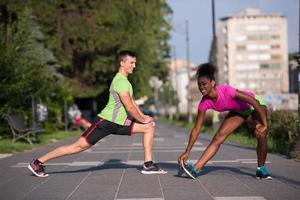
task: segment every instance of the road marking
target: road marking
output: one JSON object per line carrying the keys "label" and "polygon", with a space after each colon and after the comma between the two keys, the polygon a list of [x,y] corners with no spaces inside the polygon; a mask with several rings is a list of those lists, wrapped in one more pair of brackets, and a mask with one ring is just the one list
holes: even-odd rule
{"label": "road marking", "polygon": [[[194,146],[197,145],[201,145],[199,146],[204,145],[200,142],[196,142],[195,141]],[[184,142],[185,147],[188,143],[189,142]]]}
{"label": "road marking", "polygon": [[[108,162],[88,161],[81,161],[83,162],[78,161],[67,163],[68,162],[60,163],[51,163],[53,162],[46,163],[46,165],[51,166],[96,166],[100,166],[105,164],[112,165],[117,165],[121,164],[128,165],[142,165],[144,161],[142,160],[131,160],[129,161],[112,161]],[[251,164],[255,162],[249,162],[250,159],[237,159],[233,160],[218,160],[208,161],[208,164],[227,163],[236,163]],[[29,163],[17,163],[16,165],[12,165],[11,167],[27,167]],[[162,162],[158,162],[158,163],[177,164],[177,161],[160,161]],[[190,160],[188,161],[194,163],[198,161],[199,160]],[[271,163],[270,161],[266,161],[266,163]],[[255,160],[256,162],[256,159],[252,159],[250,160]],[[247,160],[245,163],[244,160]]]}
{"label": "road marking", "polygon": [[7,153],[3,153],[5,154],[0,154],[0,159],[3,158],[8,157],[14,154]]}
{"label": "road marking", "polygon": [[176,134],[172,136],[175,138],[188,138],[188,136],[186,135],[180,135]]}
{"label": "road marking", "polygon": [[[106,147],[100,146],[91,148],[91,149],[88,149],[84,152],[87,152],[89,150],[89,152],[96,150],[106,150],[123,149],[130,149],[128,150],[135,149],[143,149],[143,145],[141,142],[140,144],[136,144],[132,146],[124,146],[116,147],[118,146],[114,147]],[[155,145],[154,144],[153,149],[178,149],[182,150],[181,149],[185,150],[186,148],[186,146],[180,145],[164,146],[166,145],[162,146],[160,145]],[[200,148],[198,147],[194,147],[193,150],[196,148]],[[206,148],[205,146],[201,148]]]}
{"label": "road marking", "polygon": [[164,198],[137,198],[123,199],[118,199],[120,198],[116,199],[117,200],[164,200]]}
{"label": "road marking", "polygon": [[214,197],[215,200],[266,200],[266,199],[260,196],[233,196],[229,197]]}
{"label": "road marking", "polygon": [[161,138],[156,138],[155,136],[154,141],[161,142],[165,141],[165,139],[160,137]]}
{"label": "road marking", "polygon": [[[128,153],[132,151],[130,150],[121,150],[117,151],[113,150],[100,151],[98,150],[94,150],[86,153]],[[184,149],[176,149],[172,150],[168,149],[163,150],[153,149],[153,152],[169,152],[169,153],[173,152],[178,153],[179,151],[179,153],[184,151]],[[205,147],[194,147],[192,151],[194,152],[197,151],[204,151]],[[135,153],[140,152],[144,152],[143,149],[133,149],[132,153],[133,152]]]}

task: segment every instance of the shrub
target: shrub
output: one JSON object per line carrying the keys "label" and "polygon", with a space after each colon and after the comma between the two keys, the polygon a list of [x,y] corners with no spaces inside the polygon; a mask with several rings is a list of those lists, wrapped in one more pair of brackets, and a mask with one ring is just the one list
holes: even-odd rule
{"label": "shrub", "polygon": [[290,112],[284,111],[271,111],[273,112],[269,112],[269,126],[268,130],[269,138],[273,142],[275,151],[283,154],[288,155],[291,150],[292,150],[292,146],[294,142],[299,136],[297,128],[298,119],[297,118],[297,113]]}

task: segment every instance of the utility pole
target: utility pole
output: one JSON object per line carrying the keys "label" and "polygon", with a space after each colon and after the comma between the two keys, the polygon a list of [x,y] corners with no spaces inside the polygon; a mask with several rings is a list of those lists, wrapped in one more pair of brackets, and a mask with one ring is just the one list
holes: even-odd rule
{"label": "utility pole", "polygon": [[215,5],[214,0],[212,0],[212,26],[213,38],[214,40],[216,36],[215,25]]}
{"label": "utility pole", "polygon": [[[297,53],[294,57],[296,60],[298,64],[297,68],[298,70],[298,135],[300,135],[300,12],[297,14],[299,15],[298,18],[299,22],[298,20],[299,25],[298,29],[299,27],[298,34],[298,40],[299,44],[298,49],[299,47],[298,55]],[[300,11],[300,0],[299,0],[298,4],[299,8]]]}
{"label": "utility pole", "polygon": [[188,123],[192,123],[192,104],[191,84],[191,71],[190,67],[189,52],[189,27],[188,20],[185,20],[185,24],[186,40],[186,51],[187,69],[188,77],[187,94],[187,103],[188,119]]}
{"label": "utility pole", "polygon": [[[216,35],[215,20],[215,0],[212,0],[212,35],[213,33],[212,41],[211,50],[210,61],[213,65],[217,66],[217,48],[216,44],[217,45],[216,41],[217,41]],[[216,75],[216,80],[218,83],[218,72]]]}
{"label": "utility pole", "polygon": [[178,74],[177,59],[176,51],[176,47],[174,44],[173,49],[173,56],[174,60],[175,76],[175,81],[176,97],[176,102],[175,100],[176,108],[176,113],[175,117],[177,121],[179,118],[179,96],[178,92],[179,90],[178,86],[179,82],[178,78]]}

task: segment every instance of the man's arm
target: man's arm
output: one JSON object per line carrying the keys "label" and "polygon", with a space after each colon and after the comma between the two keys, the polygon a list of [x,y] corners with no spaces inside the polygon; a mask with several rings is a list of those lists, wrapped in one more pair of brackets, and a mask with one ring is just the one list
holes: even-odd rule
{"label": "man's arm", "polygon": [[140,108],[136,103],[132,97],[132,101],[135,107],[140,114],[140,115],[144,115],[142,111],[141,112]]}
{"label": "man's arm", "polygon": [[121,92],[120,91],[119,96],[127,112],[129,112],[131,116],[137,120],[138,121],[142,123],[148,123],[152,121],[152,118],[143,114],[139,109],[136,104],[135,104],[133,99],[129,94],[128,92]]}

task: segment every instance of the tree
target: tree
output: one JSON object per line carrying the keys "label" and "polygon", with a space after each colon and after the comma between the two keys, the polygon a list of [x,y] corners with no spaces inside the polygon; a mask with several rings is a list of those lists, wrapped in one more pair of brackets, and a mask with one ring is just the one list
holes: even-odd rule
{"label": "tree", "polygon": [[53,51],[60,64],[59,71],[66,77],[65,81],[65,85],[71,88],[75,96],[95,96],[108,87],[118,67],[115,61],[115,56],[118,51],[122,49],[130,49],[138,53],[138,66],[135,71],[137,75],[132,78],[133,83],[135,86],[135,94],[138,96],[146,94],[150,91],[150,87],[146,83],[153,74],[165,80],[167,71],[164,56],[168,54],[169,48],[167,41],[169,38],[169,32],[171,28],[166,18],[170,14],[171,10],[168,6],[165,0],[114,0],[116,1],[107,0],[95,1],[87,0],[71,1],[73,0],[57,1],[52,1],[48,0],[42,1],[32,0],[23,2],[13,1],[7,1],[9,8],[17,12],[25,5],[32,8],[33,12],[42,28],[48,47]]}
{"label": "tree", "polygon": [[1,22],[0,33],[0,64],[1,68],[0,81],[0,114],[15,110],[27,111],[31,109],[30,104],[32,96],[47,102],[54,102],[58,103],[58,100],[62,101],[62,97],[68,93],[59,85],[63,80],[63,76],[57,72],[56,68],[59,67],[57,60],[51,51],[46,48],[43,43],[44,37],[39,27],[31,13],[30,9],[24,9],[22,13],[19,14],[18,18],[5,20],[8,22],[6,23]]}

